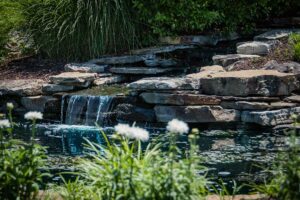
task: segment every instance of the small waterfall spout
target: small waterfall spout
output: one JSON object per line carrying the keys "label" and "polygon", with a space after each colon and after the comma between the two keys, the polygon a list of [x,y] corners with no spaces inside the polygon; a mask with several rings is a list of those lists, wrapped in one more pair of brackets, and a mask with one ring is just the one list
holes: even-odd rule
{"label": "small waterfall spout", "polygon": [[62,118],[62,122],[65,121],[65,124],[72,125],[83,125],[94,126],[96,122],[97,123],[102,126],[106,125],[108,120],[106,117],[106,113],[110,111],[111,104],[113,97],[109,96],[88,96],[74,95],[69,98],[69,99],[64,119],[64,107],[62,106],[61,116]]}

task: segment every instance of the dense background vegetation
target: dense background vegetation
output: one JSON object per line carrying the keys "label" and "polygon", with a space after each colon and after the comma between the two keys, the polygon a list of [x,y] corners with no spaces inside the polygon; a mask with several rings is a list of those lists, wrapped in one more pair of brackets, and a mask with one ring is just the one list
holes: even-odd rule
{"label": "dense background vegetation", "polygon": [[45,56],[63,59],[87,59],[108,53],[118,53],[142,45],[146,45],[160,36],[190,34],[199,34],[217,32],[227,33],[232,31],[247,32],[251,31],[256,25],[269,17],[278,16],[294,15],[300,9],[300,1],[294,0],[287,1],[283,0],[261,0],[257,1],[245,0],[165,0],[161,1],[149,0],[117,0],[113,1],[105,0],[2,0],[0,3],[0,57],[6,54],[4,48],[10,32],[22,29],[25,33],[29,33],[34,40],[36,48]]}

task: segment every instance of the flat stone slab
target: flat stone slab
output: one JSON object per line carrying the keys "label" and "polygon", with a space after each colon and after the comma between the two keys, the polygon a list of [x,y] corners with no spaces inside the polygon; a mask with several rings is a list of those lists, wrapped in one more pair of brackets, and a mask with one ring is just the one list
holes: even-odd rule
{"label": "flat stone slab", "polygon": [[254,40],[258,41],[265,40],[276,40],[286,38],[293,33],[300,33],[300,29],[276,29],[264,33],[254,37]]}
{"label": "flat stone slab", "polygon": [[157,47],[153,47],[140,49],[129,51],[133,54],[142,54],[140,55],[149,54],[157,54],[168,53],[173,52],[178,50],[191,49],[195,48],[195,46],[193,45],[167,45],[165,46]]}
{"label": "flat stone slab", "polygon": [[171,59],[164,59],[154,58],[152,59],[146,59],[144,62],[146,66],[151,67],[172,67],[177,66],[177,62],[175,60]]}
{"label": "flat stone slab", "polygon": [[237,46],[237,53],[239,54],[256,55],[267,55],[272,49],[275,45],[273,42],[264,42],[254,41],[252,42],[247,42]]}
{"label": "flat stone slab", "polygon": [[257,102],[239,101],[234,102],[230,101],[231,102],[226,101],[224,102],[222,102],[221,105],[222,107],[228,109],[247,110],[273,110],[287,108],[292,108],[297,106],[297,104],[296,103],[280,102],[273,102],[269,103],[265,102]]}
{"label": "flat stone slab", "polygon": [[149,75],[153,75],[165,73],[170,72],[176,70],[176,68],[167,68],[145,67],[113,67],[108,70],[112,73],[120,74],[124,74]]}
{"label": "flat stone slab", "polygon": [[230,109],[223,109],[222,107],[218,106],[155,106],[154,111],[155,109],[156,116],[158,121],[161,122],[166,122],[170,121],[175,118],[184,121],[188,123],[202,123],[225,122],[236,122],[240,121],[240,112],[236,110]]}
{"label": "flat stone slab", "polygon": [[106,85],[114,84],[119,83],[125,82],[128,79],[124,76],[120,75],[115,75],[117,76],[106,77],[96,78],[98,79],[94,80],[93,85],[97,86]]}
{"label": "flat stone slab", "polygon": [[278,110],[266,111],[244,111],[241,116],[242,122],[260,124],[258,125],[267,126],[275,126],[283,124],[288,124],[292,123],[291,115],[294,114],[299,115],[300,113],[300,107],[293,107],[295,108],[282,109]]}
{"label": "flat stone slab", "polygon": [[250,102],[254,101],[259,102],[275,102],[280,101],[280,98],[278,97],[266,97],[258,96],[254,97],[256,96],[243,97],[227,96],[218,96],[218,98],[219,98],[223,101],[246,101]]}
{"label": "flat stone slab", "polygon": [[197,90],[201,87],[200,86],[199,80],[188,78],[182,78],[162,77],[155,77],[151,78],[144,78],[135,82],[128,84],[128,88],[135,90],[145,91],[150,90]]}
{"label": "flat stone slab", "polygon": [[217,55],[213,56],[213,63],[216,65],[220,65],[224,67],[226,67],[238,61],[243,60],[251,60],[256,59],[261,57],[257,55],[253,55],[237,54],[228,54],[226,55]]}
{"label": "flat stone slab", "polygon": [[34,96],[32,97],[22,97],[21,100],[22,105],[24,106],[26,110],[31,111],[35,111],[44,112],[46,105],[46,104],[60,101],[58,99],[51,96]]}
{"label": "flat stone slab", "polygon": [[42,85],[46,82],[40,79],[20,79],[18,80],[1,80],[0,83],[0,96],[3,95],[7,95],[26,96],[34,96],[42,94]]}
{"label": "flat stone slab", "polygon": [[286,73],[281,73],[277,71],[273,70],[245,70],[241,71],[222,72],[209,75],[211,77],[206,77],[200,78],[201,88],[204,94],[216,95],[225,96],[240,96],[244,97],[249,96],[288,96],[295,90],[299,89],[300,86],[297,75]]}
{"label": "flat stone slab", "polygon": [[100,65],[89,63],[69,63],[71,64],[66,64],[64,68],[65,68],[65,71],[70,72],[75,72],[92,73],[103,73],[107,71],[108,67],[108,65]]}
{"label": "flat stone slab", "polygon": [[300,103],[300,95],[293,95],[295,96],[291,96],[284,99],[284,101],[291,102]]}
{"label": "flat stone slab", "polygon": [[89,73],[71,72],[67,72],[54,76],[50,76],[49,78],[51,82],[52,83],[62,85],[69,85],[73,86],[86,87],[90,85],[92,81],[94,81],[96,77],[97,74],[95,73]]}
{"label": "flat stone slab", "polygon": [[206,77],[211,77],[212,74],[214,74],[222,72],[226,72],[224,68],[222,66],[216,65],[211,65],[213,66],[209,66],[201,67],[200,72],[191,74],[188,74],[187,77],[191,78],[198,79]]}
{"label": "flat stone slab", "polygon": [[136,63],[142,62],[150,56],[151,57],[153,57],[153,55],[124,55],[126,56],[121,56],[105,57],[97,59],[90,60],[88,63],[98,64],[111,65],[112,65],[131,64]]}
{"label": "flat stone slab", "polygon": [[64,85],[50,84],[44,84],[42,87],[42,89],[43,93],[50,94],[51,94],[62,92],[67,92],[72,91],[76,88],[73,86]]}
{"label": "flat stone slab", "polygon": [[221,100],[214,96],[205,95],[191,94],[179,94],[163,93],[159,93],[155,92],[151,93],[145,92],[140,95],[146,103],[152,104],[173,105],[219,105],[221,101]]}

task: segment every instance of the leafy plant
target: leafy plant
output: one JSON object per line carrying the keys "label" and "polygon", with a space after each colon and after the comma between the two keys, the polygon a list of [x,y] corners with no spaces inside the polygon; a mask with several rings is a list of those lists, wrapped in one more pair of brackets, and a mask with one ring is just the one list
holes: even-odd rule
{"label": "leafy plant", "polygon": [[40,1],[34,0],[26,4],[26,18],[28,22],[28,30],[31,34],[39,48],[42,52],[49,56],[62,59],[74,59],[79,60],[97,57],[106,53],[114,53],[130,49],[137,45],[137,27],[131,9],[131,2],[128,0],[116,0],[112,1],[108,0],[46,0]]}
{"label": "leafy plant", "polygon": [[91,153],[88,154],[89,158],[85,158],[80,161],[78,168],[77,178],[75,182],[65,181],[65,185],[54,187],[50,193],[57,192],[65,199],[201,199],[206,193],[206,181],[205,176],[199,175],[199,171],[204,169],[199,163],[197,152],[196,140],[198,136],[193,134],[189,138],[191,147],[186,157],[176,145],[178,133],[173,132],[169,132],[167,137],[169,141],[168,151],[162,151],[163,144],[154,142],[149,144],[143,152],[141,146],[141,140],[145,141],[147,137],[146,131],[136,127],[131,127],[124,125],[118,125],[117,131],[110,140],[104,133],[102,133],[107,145],[94,144],[88,141],[89,145],[88,147]]}
{"label": "leafy plant", "polygon": [[21,200],[35,199],[39,189],[43,177],[48,176],[48,174],[40,172],[40,170],[45,164],[45,148],[39,145],[34,143],[35,137],[35,118],[32,118],[33,125],[31,142],[29,144],[13,139],[13,132],[14,124],[12,120],[12,111],[13,107],[12,104],[8,104],[9,114],[9,120],[0,120],[0,155],[1,153],[0,162],[0,193],[1,199],[7,200],[14,199],[23,199]]}
{"label": "leafy plant", "polygon": [[294,58],[296,61],[300,61],[300,34],[291,34],[289,38],[289,41],[293,48]]}
{"label": "leafy plant", "polygon": [[[263,185],[253,185],[254,190],[280,200],[295,200],[300,199],[300,146],[299,139],[296,135],[296,130],[292,130],[294,131],[288,133],[291,135],[288,141],[288,147],[287,151],[279,155],[277,160],[271,170],[268,170],[269,174],[270,174],[271,180],[266,180]],[[298,116],[292,116],[295,125],[299,125],[299,120]]]}

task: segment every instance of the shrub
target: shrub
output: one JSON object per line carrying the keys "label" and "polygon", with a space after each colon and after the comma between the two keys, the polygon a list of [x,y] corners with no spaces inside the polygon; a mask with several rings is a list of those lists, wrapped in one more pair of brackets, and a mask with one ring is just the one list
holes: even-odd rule
{"label": "shrub", "polygon": [[45,163],[45,149],[39,145],[34,143],[35,137],[35,119],[32,117],[33,125],[31,141],[29,144],[21,141],[15,140],[13,137],[13,132],[14,124],[12,121],[12,117],[11,113],[12,109],[12,104],[8,104],[9,112],[9,120],[0,120],[0,155],[0,195],[1,199],[7,200],[14,199],[20,199],[24,200],[35,199],[39,189],[43,177],[48,176],[48,175],[40,171]]}
{"label": "shrub", "polygon": [[22,15],[22,6],[19,0],[1,0],[0,3],[0,54],[0,61],[6,56],[7,52],[8,51],[4,48],[9,38],[9,34],[12,30],[20,28],[20,27],[24,21],[24,19]]}
{"label": "shrub", "polygon": [[289,42],[293,48],[294,60],[299,61],[300,61],[300,34],[291,34],[291,36],[289,38]]}
{"label": "shrub", "polygon": [[44,0],[40,2],[32,1],[26,4],[26,18],[28,22],[28,29],[39,48],[40,51],[51,57],[66,59],[75,59],[79,60],[93,58],[106,53],[115,53],[132,48],[136,45],[137,39],[137,32],[129,0],[116,0],[112,1],[108,0]]}
{"label": "shrub", "polygon": [[[197,135],[191,134],[189,138],[191,147],[186,157],[177,147],[176,142],[179,133],[171,132],[168,133],[169,146],[168,151],[163,152],[161,143],[150,143],[144,152],[141,148],[141,141],[147,140],[146,131],[142,129],[125,125],[118,125],[118,133],[114,134],[111,142],[103,132],[102,134],[106,141],[106,146],[89,143],[90,159],[85,158],[80,161],[78,168],[77,178],[75,182],[65,181],[65,185],[54,187],[54,191],[58,192],[64,199],[200,199],[206,194],[206,181],[205,177],[199,174],[199,170],[205,169],[199,163],[196,143]],[[181,124],[180,132],[185,132],[187,126]]]}

